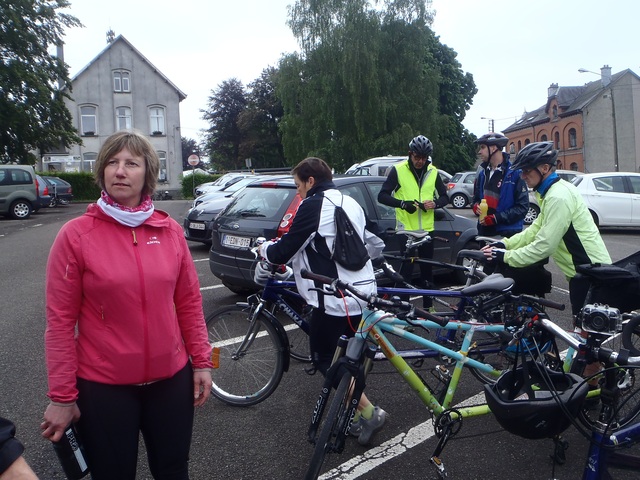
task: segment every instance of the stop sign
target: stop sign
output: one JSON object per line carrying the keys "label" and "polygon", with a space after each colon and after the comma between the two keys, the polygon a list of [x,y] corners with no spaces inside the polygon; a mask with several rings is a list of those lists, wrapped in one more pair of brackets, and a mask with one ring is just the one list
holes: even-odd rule
{"label": "stop sign", "polygon": [[200,160],[198,156],[199,155],[193,154],[188,157],[188,161],[189,165],[194,166],[198,165]]}

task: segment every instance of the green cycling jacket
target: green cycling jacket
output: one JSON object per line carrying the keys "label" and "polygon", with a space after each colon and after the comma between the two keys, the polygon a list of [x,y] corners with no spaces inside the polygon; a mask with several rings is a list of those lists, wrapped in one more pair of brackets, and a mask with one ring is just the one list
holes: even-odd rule
{"label": "green cycling jacket", "polygon": [[532,225],[516,235],[502,240],[507,250],[504,256],[504,262],[513,267],[524,267],[551,256],[568,280],[576,275],[575,265],[599,263],[610,264],[611,259],[605,245],[585,203],[575,186],[564,180],[559,180],[552,184],[543,197],[536,193],[540,207],[540,214]]}

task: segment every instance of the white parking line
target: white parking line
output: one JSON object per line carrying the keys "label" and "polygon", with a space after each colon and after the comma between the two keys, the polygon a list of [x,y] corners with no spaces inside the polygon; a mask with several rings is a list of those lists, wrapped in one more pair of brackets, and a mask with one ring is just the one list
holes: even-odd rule
{"label": "white parking line", "polygon": [[[400,434],[378,446],[367,451],[362,455],[356,456],[339,466],[320,476],[318,480],[354,480],[371,471],[382,464],[397,457],[412,448],[421,444],[435,435],[432,421],[429,420],[410,429],[408,432]],[[460,407],[485,403],[484,393],[482,392],[465,400],[454,407]]]}

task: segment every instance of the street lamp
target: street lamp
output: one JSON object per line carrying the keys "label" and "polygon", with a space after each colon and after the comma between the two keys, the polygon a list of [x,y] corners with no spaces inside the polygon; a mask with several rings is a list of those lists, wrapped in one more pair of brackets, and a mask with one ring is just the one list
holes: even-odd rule
{"label": "street lamp", "polygon": [[489,121],[489,131],[494,133],[495,119],[487,117],[482,116],[481,119],[484,119]]}
{"label": "street lamp", "polygon": [[578,71],[580,73],[591,73],[600,76],[603,80],[603,87],[609,86],[611,102],[612,116],[612,129],[613,137],[614,159],[614,171],[618,172],[619,170],[618,148],[617,129],[616,123],[615,104],[614,100],[613,89],[609,82],[606,86],[604,83],[604,72],[605,66],[609,71],[610,74],[610,69],[605,65],[601,74],[594,72],[584,68],[579,68]]}

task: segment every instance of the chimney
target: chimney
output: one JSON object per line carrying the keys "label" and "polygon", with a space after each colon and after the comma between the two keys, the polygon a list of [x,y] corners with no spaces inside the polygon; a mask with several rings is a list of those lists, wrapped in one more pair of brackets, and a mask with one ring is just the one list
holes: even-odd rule
{"label": "chimney", "polygon": [[548,88],[548,97],[549,99],[553,97],[557,94],[559,88],[557,83],[552,83]]}
{"label": "chimney", "polygon": [[608,65],[604,65],[601,69],[601,80],[603,88],[607,87],[611,82],[611,69]]}

